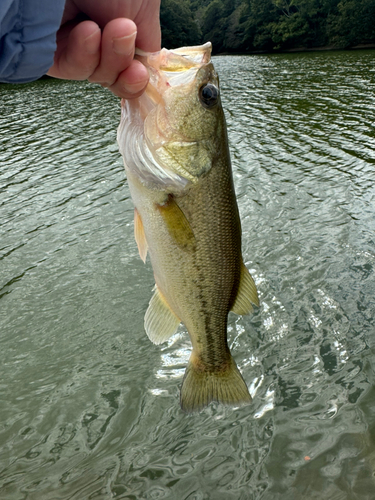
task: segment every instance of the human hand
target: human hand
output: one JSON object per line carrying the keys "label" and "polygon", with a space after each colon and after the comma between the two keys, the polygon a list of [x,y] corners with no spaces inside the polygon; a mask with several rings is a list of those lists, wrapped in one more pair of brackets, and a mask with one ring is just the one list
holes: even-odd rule
{"label": "human hand", "polygon": [[60,29],[57,34],[57,47],[54,59],[54,64],[49,70],[47,74],[57,78],[77,80],[87,79],[91,82],[107,87],[116,95],[123,98],[131,98],[138,97],[146,87],[148,80],[148,74],[146,68],[138,61],[134,59],[134,51],[136,46],[143,50],[151,52],[160,50],[161,37],[160,30],[159,14],[160,0],[66,0],[65,7]]}

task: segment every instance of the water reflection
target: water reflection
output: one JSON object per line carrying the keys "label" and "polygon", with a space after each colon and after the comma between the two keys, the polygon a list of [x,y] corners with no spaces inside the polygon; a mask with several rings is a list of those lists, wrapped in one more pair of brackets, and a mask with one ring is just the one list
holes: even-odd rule
{"label": "water reflection", "polygon": [[374,211],[375,91],[374,52],[362,52],[214,58],[221,80],[243,229],[243,254],[260,292],[261,308],[251,316],[229,316],[228,332],[231,349],[254,398],[252,406],[233,410],[213,405],[198,415],[184,416],[178,406],[179,386],[192,348],[183,326],[165,345],[153,346],[143,331],[143,319],[153,284],[151,268],[140,261],[133,237],[133,209],[115,139],[120,103],[106,91],[84,83],[38,82],[22,87],[0,86],[0,420],[0,496],[10,500],[50,498],[177,498],[233,500],[372,499],[375,488],[374,329]]}

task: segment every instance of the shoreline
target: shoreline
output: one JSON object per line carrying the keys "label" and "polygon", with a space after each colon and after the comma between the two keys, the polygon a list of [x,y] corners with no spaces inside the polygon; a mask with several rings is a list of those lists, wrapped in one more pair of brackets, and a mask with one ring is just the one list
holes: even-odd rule
{"label": "shoreline", "polygon": [[354,46],[342,48],[331,45],[332,46],[308,47],[297,47],[289,49],[269,51],[256,51],[224,52],[214,53],[215,56],[222,55],[268,55],[279,54],[296,53],[313,52],[346,51],[364,50],[369,49],[375,49],[375,43],[370,43],[366,44],[358,44]]}

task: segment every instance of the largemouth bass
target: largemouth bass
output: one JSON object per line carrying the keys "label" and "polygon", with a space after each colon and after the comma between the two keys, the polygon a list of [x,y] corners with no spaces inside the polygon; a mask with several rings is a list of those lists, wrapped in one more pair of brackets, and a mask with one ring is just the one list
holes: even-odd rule
{"label": "largemouth bass", "polygon": [[122,114],[118,134],[118,143],[124,159],[127,178],[135,208],[135,236],[141,258],[144,262],[148,251],[152,264],[156,285],[145,316],[145,330],[151,341],[158,345],[174,334],[181,321],[187,328],[193,348],[182,384],[180,399],[182,409],[188,412],[198,411],[213,401],[235,406],[251,403],[251,396],[227,345],[227,318],[229,311],[242,315],[251,312],[253,304],[258,305],[258,298],[255,284],[243,262],[241,251],[241,225],[234,191],[225,120],[220,98],[218,77],[211,61],[211,43],[200,46],[166,50],[155,53],[139,53],[138,58],[149,70],[150,79],[146,92],[138,99],[122,101]]}

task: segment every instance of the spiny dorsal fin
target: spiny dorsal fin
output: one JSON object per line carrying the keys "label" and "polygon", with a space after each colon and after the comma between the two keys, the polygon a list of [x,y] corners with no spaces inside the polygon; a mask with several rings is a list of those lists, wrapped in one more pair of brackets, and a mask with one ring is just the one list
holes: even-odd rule
{"label": "spiny dorsal fin", "polygon": [[148,308],[146,312],[144,322],[145,330],[150,340],[155,344],[159,344],[169,339],[176,331],[180,322],[179,318],[173,313],[165,299],[155,284],[155,291],[153,296],[150,301]]}
{"label": "spiny dorsal fin", "polygon": [[164,220],[170,235],[177,245],[184,250],[193,250],[195,246],[195,237],[190,225],[186,217],[174,199],[170,194],[167,200],[163,205],[157,205],[157,207]]}
{"label": "spiny dorsal fin", "polygon": [[242,262],[241,271],[240,283],[238,291],[237,296],[233,305],[231,311],[239,315],[244,315],[249,313],[253,311],[253,304],[259,307],[259,301],[256,286],[253,279],[250,274],[248,270]]}
{"label": "spiny dorsal fin", "polygon": [[137,209],[135,207],[134,212],[134,232],[135,238],[138,248],[139,254],[143,262],[147,261],[146,260],[148,248],[143,225],[141,217]]}

